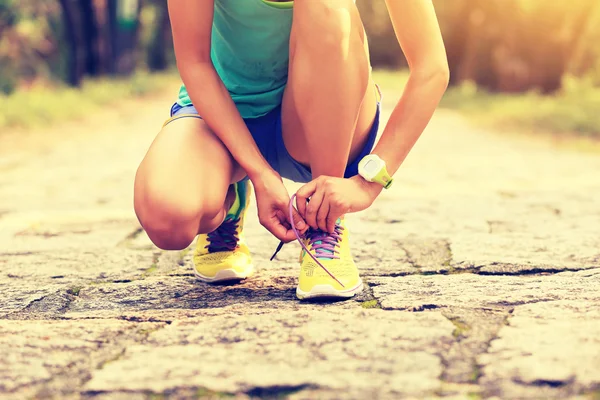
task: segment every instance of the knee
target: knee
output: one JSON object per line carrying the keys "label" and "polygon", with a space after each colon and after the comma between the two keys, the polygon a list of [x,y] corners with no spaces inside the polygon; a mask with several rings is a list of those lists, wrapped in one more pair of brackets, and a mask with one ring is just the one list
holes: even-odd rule
{"label": "knee", "polygon": [[199,226],[199,214],[197,210],[187,210],[178,204],[160,199],[153,198],[141,204],[136,201],[135,206],[135,211],[142,226],[153,243],[162,250],[180,250],[184,249],[190,245],[197,234]]}
{"label": "knee", "polygon": [[202,227],[203,221],[214,219],[222,209],[222,205],[218,207],[214,205],[187,202],[174,198],[166,193],[158,191],[151,191],[142,196],[136,196],[134,203],[136,213],[141,224],[148,236],[156,246],[164,250],[181,250],[187,248],[193,241],[200,230],[206,229],[213,230],[215,227]]}
{"label": "knee", "polygon": [[[320,1],[306,0],[301,1],[296,1],[296,8],[301,9],[297,12],[298,16],[295,21],[299,25],[304,32],[301,36],[310,41],[312,45],[318,46],[323,51],[332,52],[339,52],[347,48],[352,45],[360,45],[362,42],[362,26],[359,15],[353,0],[324,0]],[[312,32],[312,39],[309,39],[307,32]]]}

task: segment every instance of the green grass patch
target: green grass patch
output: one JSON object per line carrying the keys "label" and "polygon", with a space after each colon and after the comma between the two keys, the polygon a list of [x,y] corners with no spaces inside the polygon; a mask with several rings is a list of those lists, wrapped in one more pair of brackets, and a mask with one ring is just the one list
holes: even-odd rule
{"label": "green grass patch", "polygon": [[374,300],[376,299],[372,300],[365,301],[361,303],[361,307],[367,309],[381,309],[382,307],[378,300]]}
{"label": "green grass patch", "polygon": [[79,296],[80,292],[83,287],[81,286],[77,286],[67,289],[67,294],[69,294],[75,296]]}
{"label": "green grass patch", "polygon": [[469,380],[473,383],[477,383],[482,374],[480,366],[476,364],[474,364],[472,368],[472,370]]}
{"label": "green grass patch", "polygon": [[468,393],[467,394],[467,399],[470,400],[478,400],[483,399],[483,397],[481,393],[475,392],[470,392]]}
{"label": "green grass patch", "polygon": [[206,388],[200,388],[196,391],[195,395],[195,399],[216,399],[231,398],[235,397],[234,395],[229,393],[223,392],[218,392],[210,390]]}
{"label": "green grass patch", "polygon": [[441,102],[441,107],[457,110],[483,126],[506,130],[511,130],[547,133],[600,139],[600,113],[598,113],[598,104],[600,104],[600,87],[594,87],[591,81],[586,80],[566,79],[562,91],[553,95],[542,95],[536,92],[520,94],[490,93],[477,87],[471,83],[466,83],[460,86],[449,88]]}
{"label": "green grass patch", "polygon": [[158,269],[158,265],[155,263],[153,263],[150,267],[145,270],[142,276],[145,278],[155,273]]}
{"label": "green grass patch", "polygon": [[392,70],[378,69],[373,72],[373,78],[375,83],[379,85],[385,98],[386,93],[393,93],[393,95],[401,94],[405,86],[408,79],[409,75],[408,71],[404,70]]}
{"label": "green grass patch", "polygon": [[467,332],[471,330],[471,326],[470,326],[465,322],[460,319],[460,317],[452,316],[446,316],[446,317],[455,327],[455,328],[452,333],[453,337],[457,339],[463,337],[467,335]]}
{"label": "green grass patch", "polygon": [[[441,101],[440,107],[458,111],[476,123],[487,128],[520,132],[543,133],[569,137],[578,137],[595,140],[600,139],[600,114],[597,109],[600,102],[600,87],[590,79],[565,78],[562,91],[553,95],[545,95],[535,92],[517,94],[499,93],[490,93],[468,82],[456,87],[450,87]],[[401,94],[410,74],[406,71],[375,70],[374,79],[381,87],[384,94],[390,93],[394,96]]]}
{"label": "green grass patch", "polygon": [[23,128],[27,129],[46,126],[61,121],[80,118],[104,106],[129,98],[142,97],[156,91],[165,90],[170,87],[177,91],[178,79],[176,73],[170,72],[155,74],[144,72],[137,72],[132,77],[120,79],[111,79],[107,78],[85,81],[81,88],[71,88],[58,85],[38,85],[27,89],[19,90],[9,95],[0,95],[0,131],[7,128]]}

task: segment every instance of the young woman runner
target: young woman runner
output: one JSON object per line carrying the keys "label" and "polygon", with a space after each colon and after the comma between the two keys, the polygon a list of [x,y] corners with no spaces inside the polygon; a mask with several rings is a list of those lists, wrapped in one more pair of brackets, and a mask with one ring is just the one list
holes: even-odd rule
{"label": "young woman runner", "polygon": [[[243,237],[244,216],[254,187],[260,223],[284,243],[296,239],[291,223],[303,234],[306,250],[302,250],[297,294],[300,299],[319,297],[351,297],[362,289],[362,283],[352,257],[343,215],[369,208],[380,192],[391,185],[392,177],[427,125],[446,88],[449,74],[444,46],[431,0],[385,0],[395,31],[411,70],[403,95],[376,145],[380,114],[380,95],[372,78],[366,34],[354,0],[168,0],[177,64],[183,81],[178,100],[171,109],[171,116],[152,144],[138,170],[135,182],[135,211],[151,240],[163,250],[185,249],[198,236],[193,266],[197,277],[206,282],[247,278],[253,271],[250,253]],[[307,183],[298,192],[291,219],[288,212],[289,195],[280,178]]]}

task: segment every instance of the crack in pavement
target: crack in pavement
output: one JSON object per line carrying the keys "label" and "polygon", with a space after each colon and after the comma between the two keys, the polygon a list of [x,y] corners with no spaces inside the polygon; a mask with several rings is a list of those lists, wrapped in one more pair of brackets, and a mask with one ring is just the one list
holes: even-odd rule
{"label": "crack in pavement", "polygon": [[511,314],[512,310],[500,311],[490,311],[463,309],[454,309],[450,308],[442,311],[442,315],[448,319],[456,327],[453,333],[454,340],[440,354],[444,368],[440,379],[445,382],[468,384],[478,384],[481,376],[481,367],[477,362],[477,358],[488,351],[491,343],[497,337],[498,333]]}
{"label": "crack in pavement", "polygon": [[128,248],[131,243],[139,236],[144,232],[142,227],[139,227],[129,234],[117,244],[117,247],[126,247]]}
{"label": "crack in pavement", "polygon": [[[132,337],[115,343],[112,347],[116,351],[106,351],[106,356],[102,357],[93,364],[96,366],[87,369],[86,373],[82,375],[80,383],[70,391],[64,394],[69,395],[82,394],[81,389],[85,387],[86,383],[90,381],[93,377],[93,372],[102,369],[115,362],[123,358],[126,354],[128,346],[135,344],[140,344],[145,342],[149,337],[153,333],[163,329],[170,324],[163,324],[159,322],[152,322],[144,321],[145,324],[152,323],[156,325],[154,328],[141,329],[132,333]],[[68,375],[67,378],[72,380],[72,376]],[[135,324],[137,328],[137,322],[131,322]],[[122,318],[124,320],[128,319]]]}

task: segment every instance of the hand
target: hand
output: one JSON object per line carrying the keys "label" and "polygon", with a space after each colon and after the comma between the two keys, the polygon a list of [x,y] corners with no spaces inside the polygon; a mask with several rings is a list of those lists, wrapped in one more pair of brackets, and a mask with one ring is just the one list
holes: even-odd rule
{"label": "hand", "polygon": [[299,189],[296,195],[296,200],[298,211],[310,227],[333,233],[337,219],[347,213],[362,211],[370,206],[382,189],[381,185],[371,183],[358,176],[347,179],[324,176],[320,176]]}
{"label": "hand", "polygon": [[292,222],[300,233],[304,233],[308,228],[303,218],[298,214],[297,210],[293,207],[293,221],[289,221],[289,207],[290,197],[280,177],[274,170],[263,174],[252,180],[256,195],[259,221],[265,228],[281,241],[288,242],[297,239],[290,225]]}

